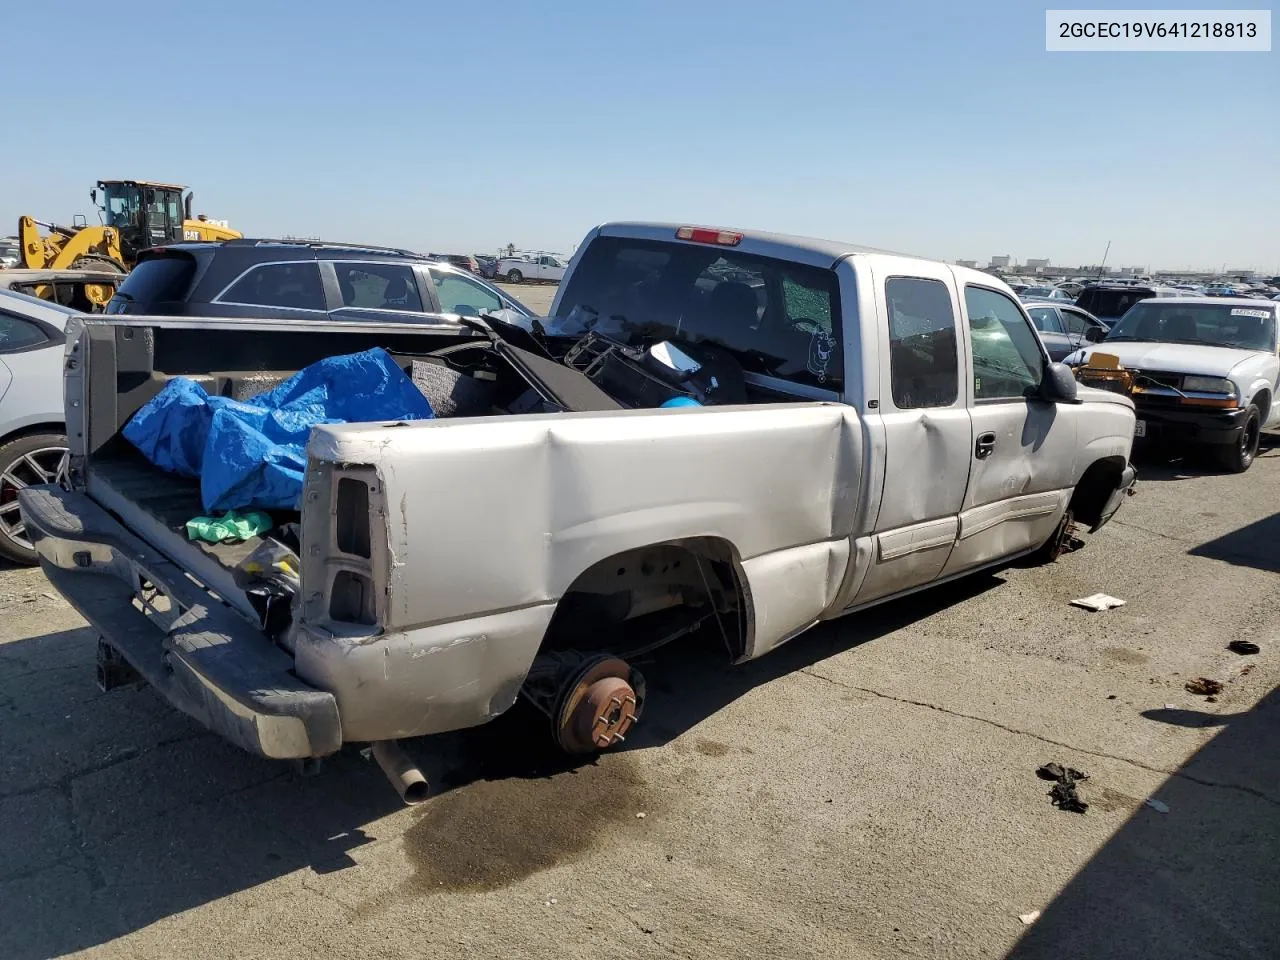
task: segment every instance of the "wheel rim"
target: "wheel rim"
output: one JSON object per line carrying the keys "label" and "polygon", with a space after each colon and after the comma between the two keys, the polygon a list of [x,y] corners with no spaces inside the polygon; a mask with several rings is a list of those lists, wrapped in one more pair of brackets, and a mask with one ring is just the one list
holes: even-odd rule
{"label": "wheel rim", "polygon": [[19,491],[27,486],[45,484],[65,485],[69,453],[66,447],[48,446],[28,452],[5,466],[0,476],[0,533],[9,541],[26,550],[33,549],[20,513],[17,497]]}
{"label": "wheel rim", "polygon": [[1257,421],[1251,419],[1246,425],[1241,436],[1241,451],[1242,455],[1245,460],[1251,459],[1255,451],[1259,441],[1259,426]]}

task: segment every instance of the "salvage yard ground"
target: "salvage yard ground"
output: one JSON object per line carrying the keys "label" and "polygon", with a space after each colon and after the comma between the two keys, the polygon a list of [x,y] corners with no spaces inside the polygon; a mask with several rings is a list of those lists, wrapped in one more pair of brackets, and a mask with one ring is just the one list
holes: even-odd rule
{"label": "salvage yard ground", "polygon": [[[94,957],[773,957],[1256,958],[1280,956],[1280,550],[1280,446],[1272,447],[1241,477],[1204,473],[1196,465],[1140,465],[1140,490],[1111,526],[1053,566],[983,575],[817,629],[757,663],[728,668],[711,637],[668,648],[644,667],[651,691],[645,718],[622,750],[574,770],[544,749],[540,718],[520,707],[483,729],[410,743],[438,793],[422,807],[404,809],[375,765],[353,752],[331,760],[312,778],[238,753],[141,690],[100,694],[94,685],[94,637],[37,571],[0,569],[0,958],[30,960],[86,949]],[[1035,769],[1052,760],[1087,772],[1084,815],[1055,810]],[[1089,614],[1068,602],[1101,591],[1128,601],[1121,609]],[[1201,675],[1224,683],[1215,703],[1187,692],[1183,684]],[[1225,645],[1242,637],[1262,646],[1259,656],[1236,656]],[[514,288],[531,305],[540,288]]]}
{"label": "salvage yard ground", "polygon": [[545,316],[549,310],[558,288],[556,284],[516,284],[500,283],[496,285],[513,296],[531,310],[540,316]]}

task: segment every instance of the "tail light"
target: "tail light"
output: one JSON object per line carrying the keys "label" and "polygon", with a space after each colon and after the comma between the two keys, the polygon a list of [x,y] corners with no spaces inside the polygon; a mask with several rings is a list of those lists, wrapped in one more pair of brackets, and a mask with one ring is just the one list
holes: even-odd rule
{"label": "tail light", "polygon": [[683,226],[676,230],[676,238],[694,242],[727,246],[737,246],[743,238],[743,233],[690,226]]}

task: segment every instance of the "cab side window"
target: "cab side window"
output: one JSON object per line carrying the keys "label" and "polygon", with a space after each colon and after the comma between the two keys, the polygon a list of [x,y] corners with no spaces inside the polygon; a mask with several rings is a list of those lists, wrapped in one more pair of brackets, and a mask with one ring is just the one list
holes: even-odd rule
{"label": "cab side window", "polygon": [[498,297],[479,283],[454,273],[432,269],[431,276],[441,310],[445,313],[453,313],[462,316],[480,316],[483,310],[497,311],[502,309],[502,302]]}
{"label": "cab side window", "polygon": [[1021,399],[1032,396],[1038,391],[1044,372],[1044,358],[1037,335],[1012,300],[999,291],[965,285],[965,304],[969,319],[971,350],[973,358],[975,400]]}
{"label": "cab side window", "polygon": [[899,410],[951,406],[958,397],[959,375],[955,320],[950,293],[946,285],[938,280],[904,277],[886,279],[885,288],[890,344],[891,382],[894,406]]}
{"label": "cab side window", "polygon": [[1063,309],[1062,314],[1069,333],[1073,335],[1085,335],[1092,326],[1086,318],[1080,314],[1068,309]]}
{"label": "cab side window", "polygon": [[413,270],[406,265],[389,263],[334,263],[344,307],[420,313],[424,311]]}
{"label": "cab side window", "polygon": [[1056,309],[1052,307],[1032,307],[1027,310],[1036,329],[1041,332],[1056,333],[1063,333],[1062,326]]}

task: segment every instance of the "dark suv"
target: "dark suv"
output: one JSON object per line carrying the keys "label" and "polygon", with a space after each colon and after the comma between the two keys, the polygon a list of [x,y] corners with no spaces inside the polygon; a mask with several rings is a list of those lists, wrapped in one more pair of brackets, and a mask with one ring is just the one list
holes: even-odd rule
{"label": "dark suv", "polygon": [[1108,284],[1104,282],[1084,288],[1073,304],[1092,315],[1110,327],[1134,305],[1144,299],[1190,296],[1194,294],[1169,287],[1160,286]]}
{"label": "dark suv", "polygon": [[508,310],[524,319],[534,313],[502,291],[466,271],[404,250],[314,242],[241,239],[227,241],[178,243],[144,251],[107,306],[107,314],[192,315],[208,317],[357,320],[375,322],[448,322],[448,315],[476,316]]}

